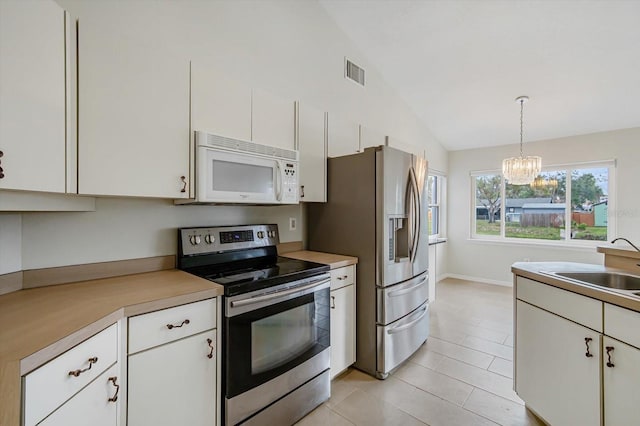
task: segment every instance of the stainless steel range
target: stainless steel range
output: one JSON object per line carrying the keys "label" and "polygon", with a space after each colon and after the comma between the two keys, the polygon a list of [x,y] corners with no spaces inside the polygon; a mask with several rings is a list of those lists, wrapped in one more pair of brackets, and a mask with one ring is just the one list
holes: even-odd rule
{"label": "stainless steel range", "polygon": [[178,268],[210,280],[224,286],[224,315],[222,329],[222,391],[223,419],[227,425],[246,424],[293,424],[314,408],[329,398],[330,391],[329,266],[277,256],[276,245],[279,241],[277,225],[245,225],[243,226],[180,228],[178,234]]}

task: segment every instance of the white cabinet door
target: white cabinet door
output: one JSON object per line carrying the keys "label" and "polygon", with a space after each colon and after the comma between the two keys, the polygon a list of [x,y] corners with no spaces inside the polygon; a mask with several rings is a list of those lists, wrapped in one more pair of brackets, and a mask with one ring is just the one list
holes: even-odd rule
{"label": "white cabinet door", "polygon": [[368,147],[374,147],[378,146],[385,145],[386,141],[386,137],[383,133],[371,128],[360,125],[360,140],[361,148],[364,149]]}
{"label": "white cabinet door", "polygon": [[252,94],[252,114],[251,119],[252,127],[252,141],[260,144],[278,147],[291,150],[295,149],[295,116],[294,101],[279,97],[260,89],[253,89]]}
{"label": "white cabinet door", "polygon": [[189,61],[177,57],[160,43],[147,42],[139,35],[127,29],[126,33],[118,27],[127,8],[103,8],[99,7],[87,9],[79,18],[79,46],[78,51],[79,79],[79,192],[83,194],[177,198],[189,197],[189,188],[184,182],[189,176]]}
{"label": "white cabinet door", "polygon": [[355,285],[350,285],[330,292],[331,322],[331,377],[334,377],[355,362]]}
{"label": "white cabinet door", "polygon": [[604,405],[604,425],[609,426],[623,426],[633,424],[640,424],[640,406],[639,402],[640,388],[640,350],[611,338],[603,336],[603,383]]}
{"label": "white cabinet door", "polygon": [[194,426],[210,426],[215,424],[217,400],[216,387],[216,352],[213,348],[216,343],[216,331],[212,330],[129,356],[128,361],[128,426],[144,426],[148,425],[161,426],[187,425]]}
{"label": "white cabinet door", "polygon": [[119,364],[116,363],[53,413],[39,424],[45,426],[116,426],[120,401],[118,397],[121,380],[119,374]]}
{"label": "white cabinet door", "polygon": [[[516,375],[515,379],[516,391],[532,410],[540,414],[550,425],[600,425],[601,410],[600,395],[600,334],[589,329],[521,301],[516,300]],[[587,342],[591,357],[587,356]]]}
{"label": "white cabinet door", "polygon": [[343,119],[329,112],[327,125],[328,131],[328,157],[336,157],[353,154],[361,151],[360,142],[360,128],[358,124]]}
{"label": "white cabinet door", "polygon": [[55,192],[65,193],[66,102],[65,13],[53,0],[24,1],[20,0],[1,0],[0,5],[0,150],[3,154],[0,159],[0,189],[10,189]]}
{"label": "white cabinet door", "polygon": [[252,95],[251,88],[225,76],[215,70],[214,66],[209,66],[196,62],[192,62],[191,69],[192,76],[191,87],[192,127],[193,131],[201,131],[226,137],[248,141],[251,140],[251,109]]}
{"label": "white cabinet door", "polygon": [[299,165],[300,201],[315,202],[326,202],[326,168],[327,150],[326,127],[326,117],[325,113],[306,104],[298,102],[296,106],[297,128],[297,147],[299,151]]}

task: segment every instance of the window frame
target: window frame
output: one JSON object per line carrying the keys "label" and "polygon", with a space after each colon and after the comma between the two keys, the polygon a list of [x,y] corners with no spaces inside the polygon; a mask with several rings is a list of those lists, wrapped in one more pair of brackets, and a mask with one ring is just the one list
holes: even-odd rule
{"label": "window frame", "polygon": [[[541,239],[510,237],[506,237],[506,226],[504,201],[506,194],[506,179],[499,169],[475,171],[470,171],[470,203],[469,240],[481,242],[496,242],[520,244],[549,245],[575,247],[594,247],[607,242],[602,240],[587,240],[571,238],[572,207],[571,202],[571,179],[573,170],[595,168],[604,168],[608,169],[607,196],[607,241],[616,233],[617,222],[615,213],[617,204],[616,195],[616,177],[617,161],[613,160],[608,160],[554,164],[543,167],[541,172],[565,172],[567,177],[566,181],[565,218],[565,238],[560,240]],[[500,197],[502,201],[500,209],[500,235],[477,234],[476,183],[479,176],[495,175],[501,177]]]}
{"label": "window frame", "polygon": [[[431,233],[431,229],[428,230],[429,234],[429,241],[433,242],[446,237],[446,175],[443,173],[432,169],[428,171],[428,178],[433,176],[436,180],[436,198],[435,202],[427,196],[427,215],[424,219],[428,221],[428,212],[434,206],[437,210],[437,217],[436,221],[438,228],[438,232],[434,234]],[[429,179],[427,179],[427,184],[429,184]]]}

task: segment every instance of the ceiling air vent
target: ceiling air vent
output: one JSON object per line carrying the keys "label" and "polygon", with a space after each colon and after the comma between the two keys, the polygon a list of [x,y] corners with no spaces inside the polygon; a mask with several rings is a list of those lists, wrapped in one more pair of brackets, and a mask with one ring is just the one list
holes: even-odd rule
{"label": "ceiling air vent", "polygon": [[345,58],[345,78],[349,79],[362,86],[364,86],[365,82],[365,70],[360,67],[349,60]]}

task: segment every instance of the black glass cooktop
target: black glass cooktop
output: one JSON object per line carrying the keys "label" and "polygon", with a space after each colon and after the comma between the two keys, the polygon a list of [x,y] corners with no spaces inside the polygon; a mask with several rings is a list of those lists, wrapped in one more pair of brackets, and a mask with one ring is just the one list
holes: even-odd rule
{"label": "black glass cooktop", "polygon": [[329,271],[329,266],[311,262],[281,257],[277,257],[260,261],[246,262],[234,262],[234,264],[203,266],[187,271],[224,286],[225,290],[225,296],[231,296],[265,288],[313,276]]}

